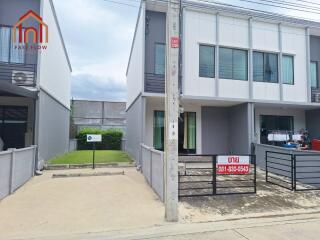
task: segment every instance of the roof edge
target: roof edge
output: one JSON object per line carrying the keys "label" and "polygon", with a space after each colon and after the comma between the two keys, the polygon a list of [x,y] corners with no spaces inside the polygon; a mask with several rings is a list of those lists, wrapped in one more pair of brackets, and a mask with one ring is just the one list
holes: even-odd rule
{"label": "roof edge", "polygon": [[60,38],[63,48],[68,64],[70,70],[72,73],[72,67],[67,50],[65,44],[62,33],[59,23],[55,8],[52,0],[49,0],[49,1],[51,8],[55,21],[55,22],[57,26]]}
{"label": "roof edge", "polygon": [[131,60],[133,49],[134,43],[136,38],[137,30],[139,22],[141,16],[142,6],[145,1],[146,0],[141,0],[140,3],[139,10],[136,22],[134,34],[131,46],[129,58],[126,70],[126,77],[128,74],[128,72]]}

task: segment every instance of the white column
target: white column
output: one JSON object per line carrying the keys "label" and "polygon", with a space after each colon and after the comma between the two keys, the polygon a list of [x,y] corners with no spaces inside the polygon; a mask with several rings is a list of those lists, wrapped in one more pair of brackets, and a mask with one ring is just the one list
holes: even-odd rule
{"label": "white column", "polygon": [[248,68],[249,72],[248,76],[249,84],[249,99],[253,99],[253,47],[252,30],[252,18],[249,18],[249,22],[248,27],[249,25],[249,53],[248,60],[249,58],[248,65],[249,65]]}
{"label": "white column", "polygon": [[306,70],[307,76],[307,102],[311,102],[311,97],[312,99],[311,92],[311,84],[310,67],[310,34],[310,29],[308,28],[307,27],[305,31],[306,35],[306,64],[307,72]]}
{"label": "white column", "polygon": [[280,94],[280,101],[283,101],[283,86],[282,69],[282,58],[283,54],[282,41],[282,26],[280,22],[278,25],[278,36],[279,46],[278,69],[278,78],[280,87],[279,89],[280,91],[279,96]]}
{"label": "white column", "polygon": [[215,96],[218,97],[219,97],[219,42],[220,22],[220,17],[218,12],[216,15],[216,39],[215,56]]}

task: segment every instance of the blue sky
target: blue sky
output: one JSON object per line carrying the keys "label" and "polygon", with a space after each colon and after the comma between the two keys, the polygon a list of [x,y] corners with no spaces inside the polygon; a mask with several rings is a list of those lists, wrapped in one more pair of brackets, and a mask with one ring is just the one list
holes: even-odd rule
{"label": "blue sky", "polygon": [[[108,1],[100,0],[54,0],[55,6],[66,45],[73,69],[72,78],[72,98],[77,99],[104,100],[119,101],[126,100],[126,79],[125,75],[138,12],[138,7],[127,6],[122,4],[116,4]],[[247,3],[240,0],[220,0],[220,2],[253,8],[297,16],[302,16],[320,21],[320,14],[304,13],[292,10],[269,7],[257,4]],[[112,0],[114,1],[138,6],[138,0]],[[301,4],[307,4],[299,1],[291,0],[285,0],[283,1]],[[308,0],[316,3],[320,4],[320,0]],[[257,2],[260,0],[251,0]],[[314,7],[320,8],[320,5]]]}

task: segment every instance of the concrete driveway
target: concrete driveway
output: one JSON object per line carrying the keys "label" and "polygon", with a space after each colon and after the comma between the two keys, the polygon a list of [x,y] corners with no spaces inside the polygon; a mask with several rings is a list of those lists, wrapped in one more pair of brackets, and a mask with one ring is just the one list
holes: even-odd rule
{"label": "concrete driveway", "polygon": [[[155,194],[147,184],[142,175],[133,168],[125,168],[123,169],[115,168],[93,170],[89,169],[73,170],[45,171],[44,175],[35,177],[12,195],[1,201],[0,202],[0,239],[18,239],[35,237],[54,236],[78,233],[94,232],[135,228],[144,227],[148,227],[160,224],[164,224],[164,207]],[[124,170],[125,174],[121,175],[78,177],[56,178],[52,178],[52,174],[65,173],[119,172]]]}
{"label": "concrete driveway", "polygon": [[278,186],[265,182],[265,172],[258,170],[257,173],[257,194],[239,195],[229,195],[200,197],[193,197],[181,198],[179,206],[180,218],[181,222],[201,222],[231,219],[237,219],[255,217],[277,216],[284,215],[288,215],[306,213],[320,212],[320,191],[293,192]]}

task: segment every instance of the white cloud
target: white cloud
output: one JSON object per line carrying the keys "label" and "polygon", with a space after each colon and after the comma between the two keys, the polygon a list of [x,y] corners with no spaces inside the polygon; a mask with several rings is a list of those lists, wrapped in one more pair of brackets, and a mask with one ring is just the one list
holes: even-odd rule
{"label": "white cloud", "polygon": [[[73,69],[72,80],[72,93],[74,97],[93,99],[99,95],[99,99],[110,99],[111,96],[123,101],[125,90],[125,73],[130,51],[138,9],[111,4],[102,0],[54,0],[57,13],[63,34],[70,57]],[[110,91],[110,87],[115,87],[114,91]],[[87,87],[82,88],[81,84]]]}

